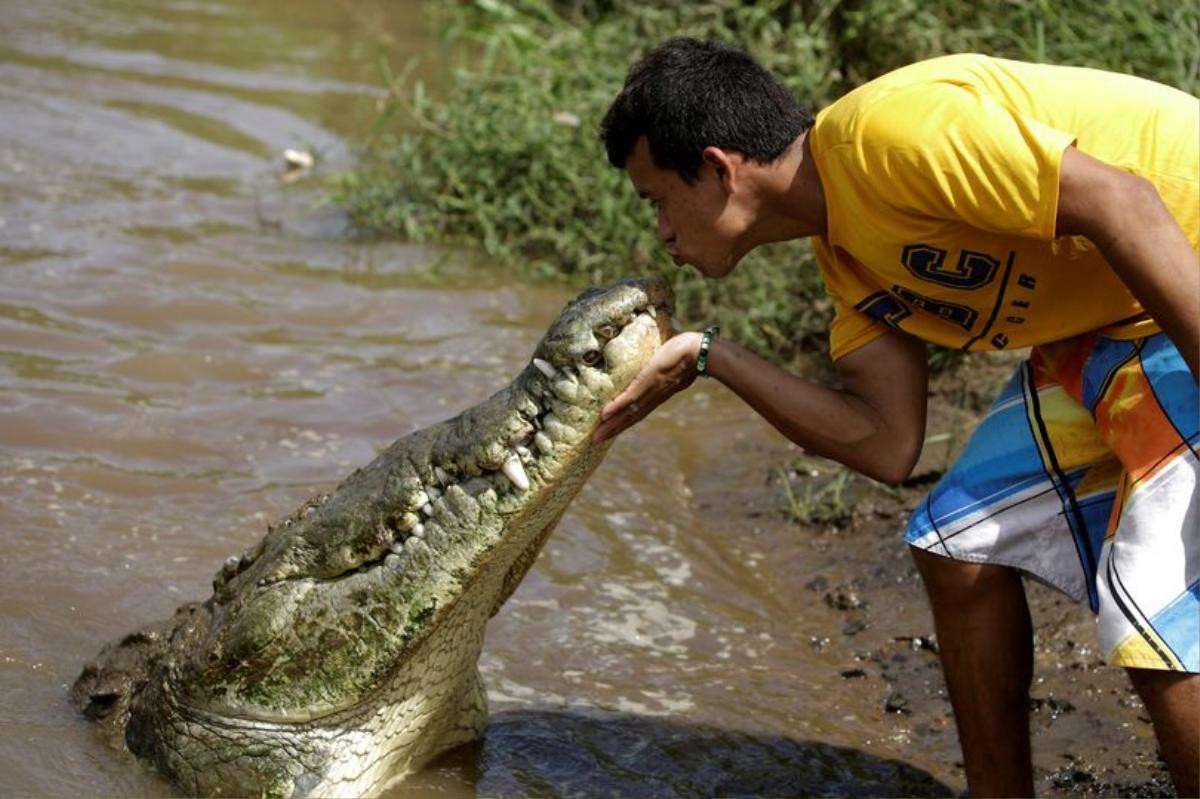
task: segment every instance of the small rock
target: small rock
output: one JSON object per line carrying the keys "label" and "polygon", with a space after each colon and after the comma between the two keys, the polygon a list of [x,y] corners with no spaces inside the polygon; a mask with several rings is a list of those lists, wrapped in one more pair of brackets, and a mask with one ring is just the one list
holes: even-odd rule
{"label": "small rock", "polygon": [[860,599],[856,593],[852,591],[847,592],[839,591],[835,594],[831,593],[825,593],[824,600],[829,607],[841,610],[846,610],[861,609],[867,607],[868,603]]}
{"label": "small rock", "polygon": [[284,150],[283,157],[287,170],[311,169],[315,162],[313,155],[308,151],[289,148]]}
{"label": "small rock", "polygon": [[1083,783],[1089,783],[1095,780],[1093,775],[1079,768],[1067,767],[1055,772],[1053,779],[1055,786],[1062,789],[1068,789],[1076,785]]}
{"label": "small rock", "polygon": [[889,713],[910,714],[911,710],[908,705],[908,699],[898,692],[894,692],[888,696],[884,703],[884,710]]}

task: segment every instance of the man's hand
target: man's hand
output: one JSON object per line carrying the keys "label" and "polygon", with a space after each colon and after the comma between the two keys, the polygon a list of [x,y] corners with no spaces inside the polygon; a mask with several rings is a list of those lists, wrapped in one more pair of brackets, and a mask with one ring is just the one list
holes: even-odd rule
{"label": "man's hand", "polygon": [[[827,388],[793,375],[724,338],[715,339],[709,351],[708,372],[734,392],[788,438],[814,454],[833,459],[885,483],[905,479],[919,455],[924,435],[927,378],[924,344],[898,331],[887,330],[878,338],[836,362],[842,388]],[[597,441],[608,439],[640,420],[650,411],[695,380],[701,334],[681,333],[666,341],[628,388],[602,409],[602,421],[594,434]]]}
{"label": "man's hand", "polygon": [[1069,147],[1064,153],[1061,166],[1056,235],[1082,235],[1091,240],[1137,300],[1175,344],[1196,378],[1200,373],[1200,258],[1158,195],[1153,184]]}
{"label": "man's hand", "polygon": [[619,395],[610,401],[601,411],[601,422],[594,434],[594,441],[601,442],[616,435],[639,421],[677,392],[691,385],[697,375],[696,366],[701,340],[700,333],[687,332],[674,335],[653,355],[630,385]]}

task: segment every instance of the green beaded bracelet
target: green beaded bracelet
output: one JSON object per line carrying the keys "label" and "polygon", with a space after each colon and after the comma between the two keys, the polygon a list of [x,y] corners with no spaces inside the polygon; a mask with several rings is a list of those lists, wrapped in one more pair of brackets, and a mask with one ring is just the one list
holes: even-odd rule
{"label": "green beaded bracelet", "polygon": [[700,376],[708,377],[707,364],[708,354],[711,343],[718,333],[720,329],[718,325],[711,325],[703,331],[697,362],[697,371]]}

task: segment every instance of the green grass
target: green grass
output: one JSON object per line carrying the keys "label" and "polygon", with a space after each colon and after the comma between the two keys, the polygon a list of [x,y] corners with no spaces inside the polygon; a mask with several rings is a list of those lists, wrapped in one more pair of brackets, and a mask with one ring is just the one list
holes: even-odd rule
{"label": "green grass", "polygon": [[651,271],[667,275],[677,289],[680,319],[692,326],[715,320],[734,338],[765,355],[787,361],[801,351],[822,351],[830,311],[807,243],[797,242],[760,249],[726,280],[709,282],[688,271],[673,269],[654,241],[651,209],[636,198],[623,173],[608,166],[596,128],[633,58],[669,35],[685,34],[737,43],[750,51],[805,101],[817,109],[851,87],[903,63],[947,52],[967,51],[1133,72],[1195,92],[1200,88],[1200,14],[1197,4],[1148,0],[996,0],[969,4],[954,0],[772,0],[756,3],[716,0],[689,3],[600,0],[548,3],[543,0],[478,0],[472,5],[447,5],[439,14],[459,60],[444,90],[434,97],[405,70],[387,76],[391,96],[354,170],[336,179],[330,196],[366,231],[423,242],[454,242],[478,246],[499,265],[525,275],[566,281],[575,287]]}

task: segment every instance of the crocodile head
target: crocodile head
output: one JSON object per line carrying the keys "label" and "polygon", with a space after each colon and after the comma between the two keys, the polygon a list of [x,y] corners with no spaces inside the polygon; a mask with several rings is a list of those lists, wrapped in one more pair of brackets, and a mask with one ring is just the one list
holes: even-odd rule
{"label": "crocodile head", "polygon": [[479,735],[487,714],[476,667],[486,622],[518,585],[567,505],[608,448],[591,440],[603,405],[625,388],[669,334],[672,294],[664,280],[636,279],[588,291],[571,302],[549,328],[526,368],[504,390],[454,418],[400,439],[330,493],[313,499],[273,527],[257,545],[225,565],[215,579],[213,597],[178,623],[145,689],[132,703],[126,737],[129,746],[193,792],[351,793],[374,790],[442,750]]}

